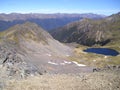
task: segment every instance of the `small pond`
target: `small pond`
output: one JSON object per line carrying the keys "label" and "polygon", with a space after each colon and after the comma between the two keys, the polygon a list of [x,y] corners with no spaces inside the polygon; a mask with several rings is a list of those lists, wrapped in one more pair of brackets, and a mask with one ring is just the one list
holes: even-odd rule
{"label": "small pond", "polygon": [[99,54],[112,56],[116,56],[120,53],[115,50],[107,48],[89,48],[83,51],[86,52],[87,52]]}

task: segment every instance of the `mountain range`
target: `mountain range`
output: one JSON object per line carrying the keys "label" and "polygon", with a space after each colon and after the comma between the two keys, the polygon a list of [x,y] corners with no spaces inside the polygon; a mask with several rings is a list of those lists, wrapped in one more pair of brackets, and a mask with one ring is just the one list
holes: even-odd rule
{"label": "mountain range", "polygon": [[118,14],[114,14],[103,19],[98,20],[88,19],[86,18],[79,21],[74,22],[66,25],[62,27],[52,30],[51,33],[54,38],[62,42],[68,42],[66,43],[76,42],[83,45],[91,46],[97,44],[102,45],[102,46],[111,42],[118,42],[120,39],[120,34],[119,36],[120,30],[120,13],[116,13]]}
{"label": "mountain range", "polygon": [[44,29],[48,31],[49,31],[56,28],[63,26],[71,22],[80,20],[84,18],[96,19],[100,19],[105,17],[107,17],[103,15],[91,14],[93,13],[79,14],[66,14],[62,13],[50,14],[42,14],[36,13],[24,14],[16,13],[6,14],[2,13],[1,15],[0,13],[0,31],[3,31],[7,29],[12,26],[16,25],[17,24],[21,24],[26,22],[27,21],[33,22],[37,24],[43,28]]}

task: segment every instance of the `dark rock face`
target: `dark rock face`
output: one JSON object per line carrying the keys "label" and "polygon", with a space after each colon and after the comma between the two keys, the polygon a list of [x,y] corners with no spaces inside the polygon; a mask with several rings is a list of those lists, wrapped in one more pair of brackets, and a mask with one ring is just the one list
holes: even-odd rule
{"label": "dark rock face", "polygon": [[63,42],[69,42],[67,43],[73,42],[77,42],[77,43],[90,46],[95,44],[99,44],[103,45],[109,42],[110,41],[109,36],[109,31],[105,30],[103,25],[100,25],[93,21],[88,19],[84,19],[84,20],[77,22],[76,22],[69,24],[66,26],[62,28],[60,28],[57,30],[55,30],[51,33],[54,38]]}
{"label": "dark rock face", "polygon": [[77,43],[89,46],[91,46],[95,44],[105,45],[106,44],[112,41],[113,40],[117,40],[118,37],[119,39],[119,34],[117,33],[120,33],[120,15],[118,14],[114,14],[116,15],[113,15],[104,19],[99,20],[83,19],[83,20],[71,23],[63,27],[55,29],[56,30],[51,31],[51,35],[56,39],[62,42],[69,42],[67,43],[73,42],[77,42]]}

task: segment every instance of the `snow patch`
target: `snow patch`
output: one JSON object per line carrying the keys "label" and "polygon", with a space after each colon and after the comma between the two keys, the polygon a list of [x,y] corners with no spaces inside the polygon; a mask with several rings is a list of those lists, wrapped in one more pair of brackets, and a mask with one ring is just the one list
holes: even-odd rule
{"label": "snow patch", "polygon": [[49,61],[48,63],[50,64],[57,65],[59,64]]}
{"label": "snow patch", "polygon": [[66,56],[68,57],[71,56],[67,54]]}
{"label": "snow patch", "polygon": [[49,54],[46,54],[46,55],[51,57],[53,55]]}
{"label": "snow patch", "polygon": [[62,65],[71,64],[72,62],[65,61],[62,63],[59,64]]}
{"label": "snow patch", "polygon": [[107,56],[104,56],[104,58],[107,58]]}
{"label": "snow patch", "polygon": [[65,65],[65,63],[60,63],[60,65]]}
{"label": "snow patch", "polygon": [[71,64],[71,62],[64,61],[64,63],[69,64]]}
{"label": "snow patch", "polygon": [[57,65],[62,65],[71,64],[73,62],[64,61],[60,63],[56,63],[52,61],[47,62],[50,64]]}
{"label": "snow patch", "polygon": [[79,62],[74,61],[72,62],[78,66],[85,66],[87,65],[81,64],[77,63]]}
{"label": "snow patch", "polygon": [[92,60],[95,62],[96,62],[96,60]]}

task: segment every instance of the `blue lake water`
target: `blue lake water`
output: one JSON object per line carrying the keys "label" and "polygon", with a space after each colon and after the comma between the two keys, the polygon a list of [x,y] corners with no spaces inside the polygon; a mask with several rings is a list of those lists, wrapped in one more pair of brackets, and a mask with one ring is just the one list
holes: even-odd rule
{"label": "blue lake water", "polygon": [[86,52],[87,52],[99,54],[112,56],[116,56],[120,53],[115,50],[107,48],[89,48],[83,51]]}

